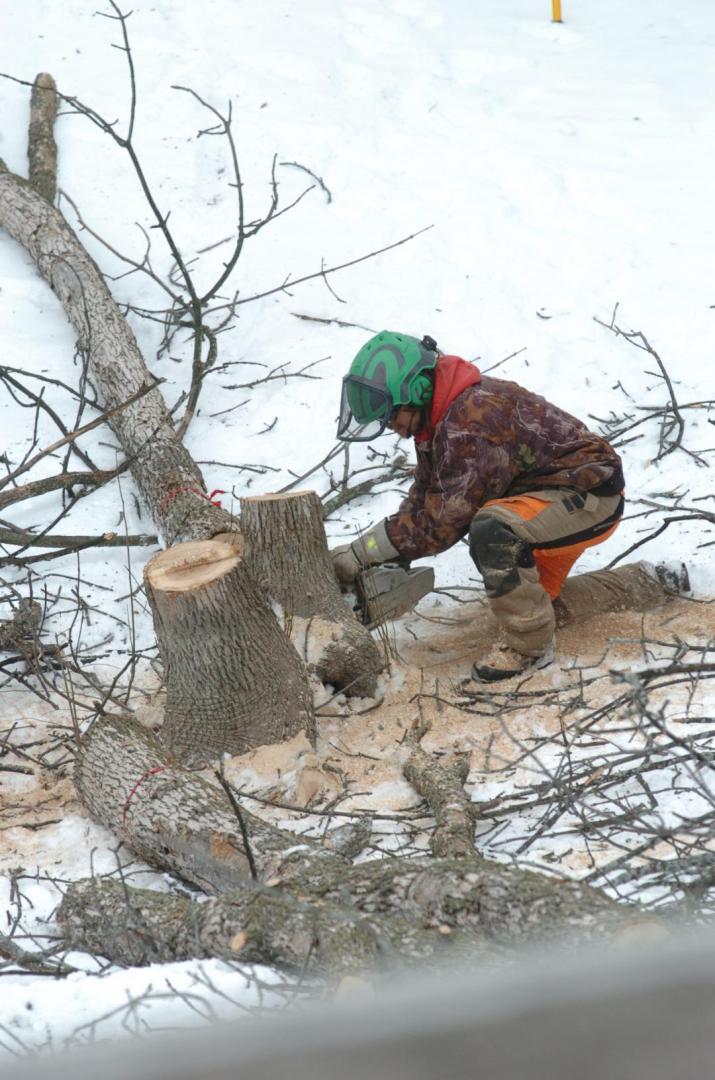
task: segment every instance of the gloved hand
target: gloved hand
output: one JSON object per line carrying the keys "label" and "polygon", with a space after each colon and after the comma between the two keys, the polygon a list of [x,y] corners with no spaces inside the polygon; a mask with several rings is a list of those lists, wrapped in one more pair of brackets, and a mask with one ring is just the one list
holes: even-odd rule
{"label": "gloved hand", "polygon": [[353,584],[361,570],[372,565],[378,565],[391,560],[399,559],[399,553],[389,539],[384,520],[349,544],[340,546],[330,551],[337,579],[343,585]]}
{"label": "gloved hand", "polygon": [[354,553],[351,544],[346,544],[333,549],[329,553],[333,562],[333,566],[337,580],[342,585],[352,585],[355,581],[362,568],[361,564]]}

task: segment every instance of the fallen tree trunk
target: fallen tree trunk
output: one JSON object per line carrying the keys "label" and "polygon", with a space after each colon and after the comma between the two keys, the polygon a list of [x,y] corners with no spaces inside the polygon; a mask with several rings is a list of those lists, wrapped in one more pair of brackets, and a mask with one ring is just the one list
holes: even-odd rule
{"label": "fallen tree trunk", "polygon": [[316,737],[310,686],[304,666],[274,616],[268,598],[256,584],[236,546],[209,539],[175,545],[153,558],[145,567],[144,578],[163,664],[167,696],[162,739],[173,754],[184,764],[202,764],[225,753],[240,754],[261,745],[282,741],[304,730],[312,743]]}
{"label": "fallen tree trunk", "polygon": [[241,517],[246,559],[253,575],[267,593],[282,609],[285,629],[308,666],[324,682],[355,695],[374,695],[377,676],[384,666],[384,661],[376,644],[366,627],[356,619],[340,592],[326,542],[320,501],[315,493],[311,491],[241,498]]}
{"label": "fallen tree trunk", "polygon": [[129,716],[112,715],[97,722],[82,739],[75,761],[74,782],[80,799],[92,817],[114,832],[118,839],[148,863],[170,871],[195,884],[208,893],[224,891],[252,878],[251,859],[258,879],[290,876],[305,870],[305,861],[320,858],[333,865],[336,873],[347,868],[347,861],[309,841],[271,826],[246,810],[240,809],[250,855],[234,810],[223,792],[203,776],[180,767],[157,738]]}
{"label": "fallen tree trunk", "polygon": [[[0,224],[24,248],[59,299],[78,336],[78,344],[88,358],[88,375],[106,409],[112,409],[155,381],[147,369],[133,333],[107,288],[102,274],[60,212],[22,178],[9,172],[0,160]],[[170,415],[159,390],[154,388],[133,404],[113,415],[110,423],[129,461],[133,477],[167,544],[184,540],[205,539],[238,528],[233,517],[209,500],[200,470],[176,436]]]}
{"label": "fallen tree trunk", "polygon": [[270,888],[242,888],[200,903],[188,898],[128,887],[112,879],[90,879],[69,887],[57,915],[67,943],[76,949],[107,956],[115,963],[126,966],[215,957],[230,961],[270,964],[312,976],[338,977],[347,973],[372,974],[399,961],[424,968],[431,960],[455,961],[466,940],[460,934],[447,944],[446,936],[396,917],[370,916],[334,904],[309,902]]}
{"label": "fallen tree trunk", "polygon": [[633,912],[592,888],[472,857],[455,860],[397,858],[364,864],[337,875],[333,869],[330,884],[310,873],[278,887],[242,885],[205,902],[130,887],[111,879],[85,880],[69,885],[57,916],[70,947],[104,956],[123,966],[209,957],[250,961],[319,974],[366,972],[389,965],[435,962],[447,967],[462,959],[502,955],[534,944],[608,942],[635,921]]}
{"label": "fallen tree trunk", "polygon": [[621,565],[612,570],[601,570],[574,575],[567,579],[561,592],[554,605],[558,625],[562,626],[595,615],[621,611],[647,611],[660,606],[673,596],[641,562]]}
{"label": "fallen tree trunk", "polygon": [[[105,892],[113,933],[102,936],[107,918],[94,916],[95,905],[104,903],[85,882],[69,888],[61,917],[73,946],[98,951],[118,963],[136,963],[155,947],[162,959],[185,958],[193,940],[196,955],[231,955],[254,959],[293,968],[298,955],[318,970],[362,970],[378,956],[372,932],[389,945],[388,951],[401,958],[437,956],[441,947],[420,936],[425,930],[454,939],[455,948],[511,948],[540,940],[604,940],[633,919],[633,909],[588,886],[489,861],[463,849],[463,831],[450,830],[458,857],[434,858],[398,857],[351,866],[344,859],[241,811],[239,823],[224,796],[203,778],[167,764],[155,739],[125,718],[108,718],[95,725],[78,749],[75,784],[86,808],[148,863],[186,878],[222,899],[203,916],[191,900],[177,907],[175,898],[122,888],[122,895]],[[434,761],[413,754],[409,765],[415,782],[425,793],[448,790],[455,777],[440,785]],[[327,943],[312,962],[304,947],[309,926]],[[149,938],[156,934],[156,946],[136,941],[138,925]],[[460,813],[466,822],[471,811],[450,806],[453,826]],[[359,932],[362,917],[368,920],[367,938]],[[438,796],[438,815],[449,806]],[[250,861],[254,865],[255,882],[250,880]],[[105,767],[112,760],[111,777]]]}

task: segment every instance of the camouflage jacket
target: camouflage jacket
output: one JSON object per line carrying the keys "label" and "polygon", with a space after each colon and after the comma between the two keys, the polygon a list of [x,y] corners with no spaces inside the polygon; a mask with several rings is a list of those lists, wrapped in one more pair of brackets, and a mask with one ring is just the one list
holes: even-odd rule
{"label": "camouflage jacket", "polygon": [[460,392],[436,423],[431,440],[417,444],[417,464],[412,485],[398,512],[385,520],[388,537],[401,556],[409,560],[445,551],[465,535],[477,510],[490,500],[545,488],[567,487],[586,492],[615,485],[614,494],[622,485],[621,459],[605,440],[589,431],[584,424],[538,395],[510,381],[485,376],[477,383]]}

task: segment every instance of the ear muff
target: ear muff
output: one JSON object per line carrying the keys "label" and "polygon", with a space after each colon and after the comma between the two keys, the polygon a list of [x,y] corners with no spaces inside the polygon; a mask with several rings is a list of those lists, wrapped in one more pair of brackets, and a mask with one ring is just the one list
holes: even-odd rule
{"label": "ear muff", "polygon": [[422,407],[429,403],[433,395],[433,384],[431,379],[425,375],[418,375],[415,379],[410,388],[410,403],[418,407]]}

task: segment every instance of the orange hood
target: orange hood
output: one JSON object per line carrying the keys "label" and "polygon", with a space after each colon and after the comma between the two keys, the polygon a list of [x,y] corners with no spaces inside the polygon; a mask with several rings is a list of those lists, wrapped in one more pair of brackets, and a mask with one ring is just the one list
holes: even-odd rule
{"label": "orange hood", "polygon": [[472,363],[456,356],[440,356],[435,369],[435,386],[428,419],[426,427],[415,438],[415,442],[420,443],[431,439],[437,425],[453,401],[467,388],[480,382],[481,376],[479,369]]}

